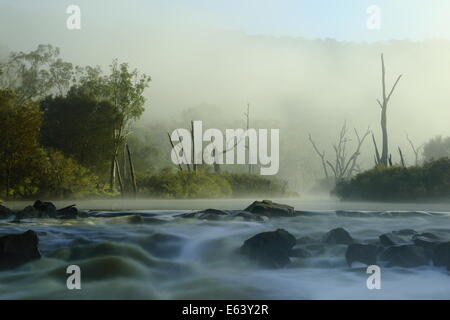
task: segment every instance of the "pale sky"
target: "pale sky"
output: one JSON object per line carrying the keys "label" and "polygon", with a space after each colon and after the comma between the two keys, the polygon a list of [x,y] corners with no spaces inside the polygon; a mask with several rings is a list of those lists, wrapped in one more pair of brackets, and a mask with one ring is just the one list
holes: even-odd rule
{"label": "pale sky", "polygon": [[[69,4],[80,5],[83,17],[83,22],[86,26],[113,25],[126,28],[130,25],[140,25],[144,28],[153,27],[156,21],[182,28],[184,24],[206,25],[229,30],[239,30],[249,34],[314,38],[332,38],[345,41],[371,42],[381,40],[404,39],[422,40],[432,38],[450,38],[450,1],[446,0],[272,0],[90,0],[0,0],[0,8],[6,18],[0,21],[3,30],[14,24],[19,13],[7,12],[14,8],[21,12],[27,12],[41,18],[42,24],[52,24],[53,28],[63,27],[66,16],[65,10]],[[377,5],[381,10],[382,25],[380,30],[369,30],[366,26],[367,16],[366,9],[372,5]]]}

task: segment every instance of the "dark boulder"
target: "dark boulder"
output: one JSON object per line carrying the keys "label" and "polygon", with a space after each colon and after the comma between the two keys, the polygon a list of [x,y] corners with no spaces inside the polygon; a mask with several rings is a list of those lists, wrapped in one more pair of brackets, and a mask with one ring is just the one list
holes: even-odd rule
{"label": "dark boulder", "polygon": [[52,218],[56,216],[56,208],[54,204],[50,202],[44,202],[40,200],[36,200],[33,206],[39,213],[39,217],[50,217]]}
{"label": "dark boulder", "polygon": [[414,235],[412,239],[414,244],[421,247],[425,248],[432,256],[434,249],[436,245],[440,243],[439,238],[433,234],[431,233],[421,233],[421,234]]}
{"label": "dark boulder", "polygon": [[401,229],[403,230],[393,231],[394,234],[401,236],[412,236],[417,235],[417,232],[415,230],[411,229]]}
{"label": "dark boulder", "polygon": [[219,220],[230,215],[228,212],[222,210],[214,209],[207,209],[205,210],[200,211],[185,213],[180,215],[180,217],[185,218],[195,218],[203,220]]}
{"label": "dark boulder", "polygon": [[64,219],[76,219],[79,215],[79,211],[76,207],[75,205],[73,205],[57,210],[56,215],[57,218]]}
{"label": "dark boulder", "polygon": [[312,238],[308,236],[303,236],[305,237],[298,238],[296,241],[297,245],[302,245],[311,244],[316,242],[317,241]]}
{"label": "dark boulder", "polygon": [[245,221],[265,222],[269,219],[265,216],[263,216],[259,215],[244,211],[241,211],[232,215],[233,218],[240,218],[244,220]]}
{"label": "dark boulder", "polygon": [[284,229],[279,229],[272,232],[266,232],[260,233],[246,240],[240,249],[241,253],[254,260],[264,267],[276,268],[283,267],[290,262],[289,256],[291,255],[293,246],[297,243],[295,237]]}
{"label": "dark boulder", "polygon": [[323,242],[327,244],[342,244],[349,245],[353,243],[354,243],[354,239],[351,236],[345,229],[341,228],[338,228],[331,230],[323,236]]}
{"label": "dark boulder", "polygon": [[13,213],[10,209],[4,206],[0,205],[0,219],[5,219],[10,217]]}
{"label": "dark boulder", "polygon": [[29,230],[22,234],[13,234],[0,237],[0,269],[4,269],[13,268],[33,260],[38,259],[41,257],[38,247],[39,240],[37,234],[33,231]]}
{"label": "dark boulder", "polygon": [[450,270],[450,242],[442,242],[444,243],[439,243],[434,246],[432,260],[433,258],[433,264],[436,266],[446,266],[448,270],[449,268]]}
{"label": "dark boulder", "polygon": [[358,262],[363,263],[367,265],[375,265],[377,261],[377,256],[380,251],[380,247],[375,245],[369,244],[352,244],[349,245],[345,254],[347,264],[351,267],[353,262]]}
{"label": "dark boulder", "polygon": [[303,248],[295,248],[291,250],[290,257],[304,258],[308,258],[313,256],[313,254],[309,251]]}
{"label": "dark boulder", "polygon": [[431,240],[425,237],[415,237],[413,241],[414,245],[421,247],[422,247],[427,250],[431,255],[433,251],[435,246],[437,245],[437,242]]}
{"label": "dark boulder", "polygon": [[379,237],[380,243],[384,246],[392,246],[396,245],[407,244],[408,242],[408,240],[407,240],[399,234],[395,232],[391,232],[389,233],[383,234],[380,236]]}
{"label": "dark boulder", "polygon": [[23,219],[27,219],[38,218],[41,216],[41,212],[38,210],[33,206],[27,206],[22,210],[16,213],[15,219],[13,219],[17,222],[18,222]]}
{"label": "dark boulder", "polygon": [[424,248],[419,246],[411,245],[400,245],[396,246],[393,246],[386,249],[382,252],[380,256],[380,260],[387,262],[388,266],[395,266],[407,268],[411,268],[426,265],[428,264],[430,260],[429,256]]}
{"label": "dark boulder", "polygon": [[244,210],[255,214],[262,215],[270,217],[291,217],[295,215],[295,212],[293,207],[287,205],[275,203],[269,200],[265,200],[261,201],[256,201],[254,202]]}

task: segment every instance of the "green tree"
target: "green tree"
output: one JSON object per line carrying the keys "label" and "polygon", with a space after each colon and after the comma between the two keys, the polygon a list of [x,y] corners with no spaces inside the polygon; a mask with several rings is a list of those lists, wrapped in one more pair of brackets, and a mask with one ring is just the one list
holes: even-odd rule
{"label": "green tree", "polygon": [[110,66],[110,73],[106,75],[102,73],[100,68],[95,68],[89,67],[84,69],[77,81],[81,90],[84,90],[95,96],[98,101],[106,100],[111,103],[115,111],[116,117],[114,122],[113,139],[113,146],[111,150],[110,169],[110,189],[114,190],[116,169],[115,163],[119,150],[123,145],[130,130],[131,124],[141,116],[144,110],[145,99],[143,95],[145,90],[148,86],[151,78],[145,74],[140,74],[137,69],[130,70],[128,63],[123,63],[119,64],[115,59]]}
{"label": "green tree", "polygon": [[0,87],[11,89],[15,91],[19,102],[22,103],[29,100],[37,101],[43,98],[49,94],[56,93],[62,95],[68,90],[73,79],[74,72],[74,68],[71,63],[63,61],[59,56],[61,50],[50,45],[39,45],[37,49],[28,53],[22,52],[15,52],[10,54],[9,58],[3,66],[0,76]]}
{"label": "green tree", "polygon": [[425,162],[430,162],[428,161],[436,160],[441,158],[450,157],[450,137],[437,136],[426,143],[423,148],[423,153]]}
{"label": "green tree", "polygon": [[0,127],[2,130],[2,135],[0,139],[0,179],[7,199],[11,194],[11,189],[23,183],[28,173],[27,163],[32,160],[39,146],[39,132],[42,121],[42,114],[39,109],[39,106],[30,102],[20,102],[18,97],[12,91],[8,90],[0,89]]}
{"label": "green tree", "polygon": [[75,159],[79,164],[92,170],[98,175],[107,177],[111,150],[114,146],[113,135],[116,112],[110,102],[106,101],[97,101],[86,93],[76,87],[72,87],[66,96],[48,97],[41,102],[41,107],[44,117],[41,138],[42,144],[46,147],[62,151],[66,155]]}

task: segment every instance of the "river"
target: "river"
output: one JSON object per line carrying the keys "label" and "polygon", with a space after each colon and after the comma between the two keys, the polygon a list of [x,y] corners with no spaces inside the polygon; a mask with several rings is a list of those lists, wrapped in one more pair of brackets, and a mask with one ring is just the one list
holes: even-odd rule
{"label": "river", "polygon": [[[312,198],[307,200],[295,199],[272,199],[312,213],[304,216],[271,219],[263,223],[243,221],[207,221],[175,217],[181,213],[210,208],[242,211],[254,199],[224,200],[136,200],[55,202],[58,208],[75,203],[82,210],[92,210],[90,217],[74,220],[41,219],[14,223],[8,220],[0,220],[0,235],[23,232],[30,229],[38,233],[42,258],[12,270],[0,271],[0,299],[450,299],[450,277],[445,268],[438,268],[431,265],[411,269],[395,268],[381,268],[381,290],[369,290],[366,285],[368,274],[361,267],[348,268],[344,256],[346,246],[336,246],[310,258],[291,258],[291,263],[283,269],[269,269],[261,268],[238,253],[239,248],[245,240],[260,232],[284,228],[298,238],[307,236],[317,240],[332,228],[343,227],[356,239],[362,242],[374,241],[383,233],[404,229],[413,229],[418,232],[430,232],[450,241],[450,203],[435,204],[344,203],[330,199]],[[337,216],[335,210],[350,212],[409,212],[440,213],[435,215],[407,215],[360,217],[356,215]],[[81,290],[68,290],[66,284],[68,265],[78,265],[81,269]],[[6,203],[10,208],[21,209],[30,203]],[[138,215],[142,218],[138,222],[134,217]]]}

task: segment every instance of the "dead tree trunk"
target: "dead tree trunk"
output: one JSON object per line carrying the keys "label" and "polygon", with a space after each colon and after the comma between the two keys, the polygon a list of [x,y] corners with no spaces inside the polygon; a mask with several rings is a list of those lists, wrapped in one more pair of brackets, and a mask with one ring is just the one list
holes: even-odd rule
{"label": "dead tree trunk", "polygon": [[122,197],[124,196],[124,186],[120,171],[120,167],[118,163],[117,158],[115,158],[115,164],[117,175],[118,180],[119,184],[120,190]]}
{"label": "dead tree trunk", "polygon": [[404,158],[403,153],[400,147],[398,147],[398,149],[401,161],[401,164],[403,168],[406,168],[406,164]]}
{"label": "dead tree trunk", "polygon": [[116,165],[116,154],[114,154],[111,160],[110,171],[110,192],[112,192],[114,191],[115,183]]}
{"label": "dead tree trunk", "polygon": [[416,148],[414,144],[407,134],[407,139],[413,151],[415,158],[415,166],[418,166],[419,164],[419,155],[420,151],[423,147],[423,145],[420,146]]}
{"label": "dead tree trunk", "polygon": [[[250,126],[250,104],[247,104],[247,112],[243,114],[246,116],[246,125],[247,131],[249,130]],[[248,156],[248,159],[250,159],[250,148],[249,143],[250,142],[246,143],[246,147]],[[248,173],[251,174],[252,174],[253,171],[252,164],[249,163],[248,168]]]}
{"label": "dead tree trunk", "polygon": [[[354,132],[357,139],[357,143],[355,151],[349,156],[347,150],[347,144],[351,141],[347,136],[348,127],[345,121],[340,133],[338,143],[333,146],[335,154],[335,159],[334,164],[325,158],[325,152],[320,152],[317,147],[310,134],[309,136],[309,140],[318,156],[321,158],[322,166],[329,185],[333,183],[336,184],[343,180],[348,179],[352,176],[356,169],[357,165],[357,160],[359,157],[361,148],[366,138],[371,132],[369,127],[362,137],[355,128]],[[328,173],[327,166],[333,173],[334,177],[334,181],[331,181]]]}
{"label": "dead tree trunk", "polygon": [[375,150],[375,164],[378,165],[381,163],[381,160],[377,144],[374,136],[372,132],[372,138]]}
{"label": "dead tree trunk", "polygon": [[129,165],[131,177],[132,185],[135,198],[137,194],[137,189],[135,173],[133,164],[132,160],[132,156],[128,144],[126,144],[127,153],[128,155]]}
{"label": "dead tree trunk", "polygon": [[171,146],[175,153],[177,158],[179,170],[182,171],[183,171],[183,169],[180,160],[179,162],[178,152],[176,150],[172,140],[171,141],[171,136],[169,132],[167,132],[167,133]]}
{"label": "dead tree trunk", "polygon": [[382,139],[382,146],[381,163],[386,166],[388,166],[388,156],[389,151],[388,142],[387,114],[387,109],[389,101],[397,85],[402,77],[402,75],[399,75],[395,83],[391,89],[389,93],[387,93],[386,86],[386,72],[384,60],[384,56],[385,55],[381,54],[382,72],[382,102],[378,99],[377,101],[381,109],[381,117]]}
{"label": "dead tree trunk", "polygon": [[193,171],[196,172],[197,170],[197,164],[195,162],[196,157],[195,155],[196,149],[195,151],[194,134],[194,121],[191,121],[191,129],[192,153],[192,163]]}

